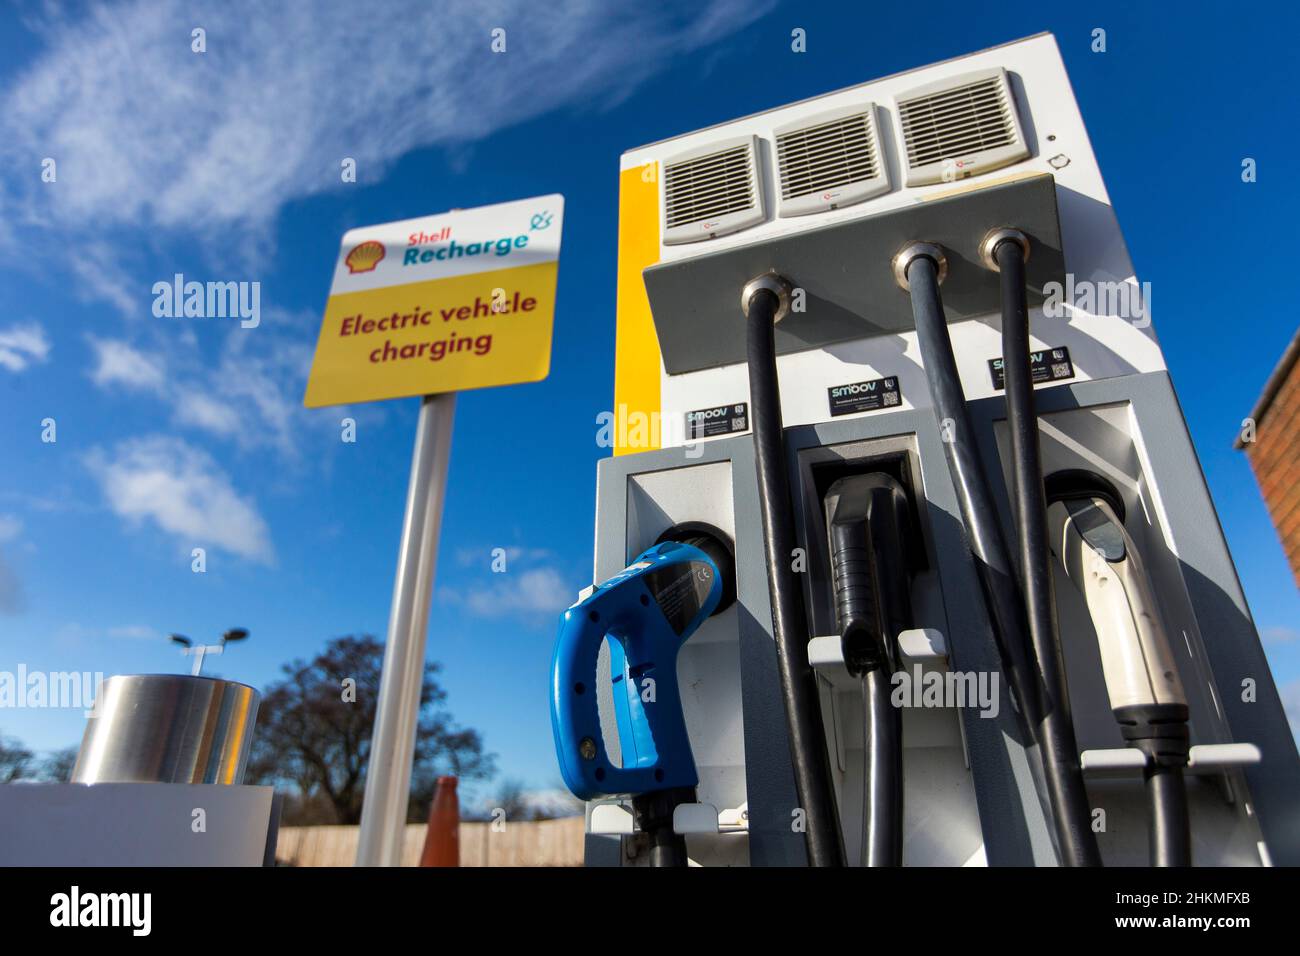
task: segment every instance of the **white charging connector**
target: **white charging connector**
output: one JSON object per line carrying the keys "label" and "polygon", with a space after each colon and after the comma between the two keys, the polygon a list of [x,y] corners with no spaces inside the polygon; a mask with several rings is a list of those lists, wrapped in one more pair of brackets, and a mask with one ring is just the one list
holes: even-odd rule
{"label": "white charging connector", "polygon": [[1109,504],[1098,496],[1057,501],[1047,510],[1051,537],[1069,577],[1082,593],[1095,625],[1107,691],[1112,708],[1174,704],[1186,706],[1186,696],[1147,575],[1131,539]]}

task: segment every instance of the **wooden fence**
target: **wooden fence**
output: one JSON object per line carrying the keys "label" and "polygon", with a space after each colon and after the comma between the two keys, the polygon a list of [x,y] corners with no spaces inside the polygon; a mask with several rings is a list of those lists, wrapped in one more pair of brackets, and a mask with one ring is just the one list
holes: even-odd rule
{"label": "wooden fence", "polygon": [[[552,820],[496,824],[462,822],[459,826],[460,866],[534,867],[539,866],[581,866],[584,853],[584,819],[580,816]],[[283,827],[279,830],[276,858],[281,865],[312,867],[352,866],[355,862],[359,830],[358,826],[312,826],[308,827]],[[418,866],[426,832],[425,824],[406,824],[401,866]]]}

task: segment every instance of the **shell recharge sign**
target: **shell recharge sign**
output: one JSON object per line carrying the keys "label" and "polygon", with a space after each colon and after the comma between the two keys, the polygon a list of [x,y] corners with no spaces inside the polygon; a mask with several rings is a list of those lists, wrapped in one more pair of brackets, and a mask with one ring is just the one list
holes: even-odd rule
{"label": "shell recharge sign", "polygon": [[350,230],[343,238],[304,400],[310,408],[543,380],[549,369],[564,199],[557,194]]}

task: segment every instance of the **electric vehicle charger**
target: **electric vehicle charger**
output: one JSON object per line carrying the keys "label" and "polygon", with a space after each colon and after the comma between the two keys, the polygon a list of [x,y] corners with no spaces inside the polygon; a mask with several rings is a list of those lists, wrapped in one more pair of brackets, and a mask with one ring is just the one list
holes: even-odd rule
{"label": "electric vehicle charger", "polygon": [[[677,517],[725,516],[743,581],[737,609],[709,622],[677,658],[698,775],[697,800],[719,807],[719,836],[688,835],[693,866],[837,865],[888,830],[863,806],[860,730],[868,731],[868,756],[893,751],[872,744],[871,697],[856,698],[866,669],[834,584],[825,495],[837,479],[885,471],[908,495],[909,596],[920,626],[899,642],[905,791],[904,863],[917,866],[1098,864],[1146,863],[1146,794],[1121,775],[1149,765],[1123,739],[1104,699],[1088,613],[1053,558],[1043,474],[1071,467],[1100,472],[1155,505],[1129,527],[1149,571],[1186,690],[1194,743],[1190,768],[1153,773],[1147,788],[1159,792],[1185,773],[1198,864],[1300,863],[1294,796],[1300,789],[1300,761],[1153,328],[1133,329],[1131,297],[1109,295],[1112,278],[1135,273],[1055,37],[1039,35],[632,147],[619,160],[619,194],[613,454],[597,463],[594,552],[603,580]],[[626,836],[630,818],[605,805],[588,813],[587,865],[645,865],[646,839]],[[712,829],[681,792],[649,789],[631,804],[643,831],[674,809],[682,830]],[[611,677],[606,668],[600,656],[600,709],[616,763],[615,716],[628,711],[626,665]],[[1174,746],[1180,714],[1164,723],[1118,714],[1152,751]],[[1071,301],[1089,315],[1087,324],[1043,320]],[[896,255],[913,238],[930,246],[916,261]],[[939,156],[960,165],[960,183],[946,182]],[[977,126],[998,133],[973,144],[962,132]],[[1099,812],[1113,821],[1107,832],[1093,832]],[[883,568],[889,548],[870,542]],[[863,173],[843,184],[845,163]],[[1233,692],[1250,674],[1253,694]]]}
{"label": "electric vehicle charger", "polygon": [[899,667],[896,637],[912,625],[905,529],[909,526],[907,494],[899,482],[880,472],[838,478],[827,491],[824,501],[837,624],[841,637],[843,658],[850,673],[861,677],[863,700],[863,838],[861,856],[862,866],[902,866],[903,846],[903,760],[901,711],[891,703],[892,679]]}
{"label": "electric vehicle charger", "polygon": [[1110,706],[1126,741],[1145,755],[1144,779],[1148,798],[1150,861],[1153,866],[1190,866],[1192,861],[1189,811],[1184,774],[1189,755],[1188,705],[1171,646],[1143,563],[1123,524],[1123,500],[1107,480],[1094,473],[1072,469],[1049,477],[1047,485],[1051,539],[1060,565],[1082,595],[1095,627]]}
{"label": "electric vehicle charger", "polygon": [[[650,842],[652,866],[686,865],[685,841],[672,830],[673,809],[682,802],[693,802],[698,781],[677,683],[676,662],[679,649],[707,618],[735,601],[734,558],[723,534],[702,524],[672,528],[659,542],[636,557],[624,570],[586,592],[562,616],[552,663],[551,716],[556,750],[565,784],[581,800],[617,794],[632,794],[634,815]],[[596,692],[597,657],[608,636],[615,714],[622,760],[617,766],[611,758],[602,732]]]}

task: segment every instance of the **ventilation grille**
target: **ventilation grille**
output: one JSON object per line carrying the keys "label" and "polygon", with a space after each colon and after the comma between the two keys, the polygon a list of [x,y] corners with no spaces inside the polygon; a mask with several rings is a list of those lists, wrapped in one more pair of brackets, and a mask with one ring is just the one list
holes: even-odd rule
{"label": "ventilation grille", "polygon": [[740,145],[701,157],[667,165],[664,174],[665,204],[665,225],[669,230],[755,208],[755,189],[752,147]]}
{"label": "ventilation grille", "polygon": [[781,194],[783,202],[834,188],[877,179],[879,175],[879,163],[871,113],[859,113],[855,115],[778,135],[776,142]]}
{"label": "ventilation grille", "polygon": [[[926,89],[898,100],[898,119],[902,139],[905,146],[909,185],[964,177],[1009,164],[1028,155],[1028,148],[1024,143],[1005,71],[999,70],[967,77],[945,87]],[[949,168],[940,172],[945,163]]]}

